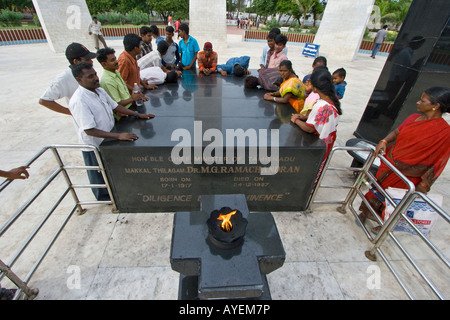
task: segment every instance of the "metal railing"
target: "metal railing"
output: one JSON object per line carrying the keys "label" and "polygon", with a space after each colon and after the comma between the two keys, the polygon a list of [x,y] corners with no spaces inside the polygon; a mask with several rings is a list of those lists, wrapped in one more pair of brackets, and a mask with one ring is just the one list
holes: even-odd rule
{"label": "metal railing", "polygon": [[[382,155],[379,155],[380,161],[388,166],[408,187],[404,196],[397,205],[391,196],[379,184],[373,174],[369,171],[375,159],[374,155],[375,147],[369,147],[365,148],[357,147],[334,147],[331,152],[326,162],[322,173],[317,182],[317,186],[314,190],[306,211],[312,211],[311,206],[314,204],[336,203],[341,205],[336,210],[345,215],[347,207],[351,211],[364,231],[368,239],[373,243],[373,247],[365,252],[365,256],[372,261],[376,261],[376,253],[380,256],[410,299],[414,299],[414,296],[384,253],[381,248],[389,236],[409,262],[438,298],[444,300],[446,299],[435,284],[432,282],[419,265],[412,257],[394,234],[393,231],[399,221],[402,219],[412,228],[417,235],[446,267],[450,270],[450,263],[448,258],[422,233],[405,213],[415,200],[419,198],[427,204],[448,223],[450,223],[450,218],[447,213],[424,194],[416,191],[414,184],[410,181],[393,165]],[[394,210],[389,218],[385,222],[377,215],[369,203],[361,189],[362,185],[371,186],[381,193],[384,197],[394,208]],[[345,167],[334,167],[330,165],[334,153],[340,151],[361,151],[369,153],[366,160],[361,168]],[[323,180],[328,170],[339,170],[360,172],[352,185],[322,185]],[[358,195],[369,210],[374,219],[380,224],[381,228],[377,235],[373,237],[360,218],[353,204]],[[320,188],[345,188],[350,190],[344,201],[333,200],[331,201],[316,201],[317,194]]]}
{"label": "metal railing", "polygon": [[[56,160],[58,167],[50,175],[42,185],[31,197],[24,205],[23,204],[0,229],[0,239],[8,230],[22,215],[26,210],[61,173],[65,180],[67,187],[58,199],[45,215],[7,264],[0,260],[0,281],[6,276],[9,280],[15,284],[18,288],[13,299],[17,299],[22,298],[24,293],[26,299],[34,299],[38,293],[38,289],[29,287],[28,284],[31,278],[74,213],[76,211],[80,215],[87,211],[81,206],[95,204],[112,204],[112,212],[117,212],[117,208],[105,171],[98,149],[90,145],[53,145],[45,147],[24,165],[30,168],[33,163],[50,150],[53,154]],[[69,193],[73,196],[74,205],[63,221],[23,280],[10,269],[17,261],[44,225]],[[60,149],[71,150],[88,150],[94,152],[98,162],[99,166],[65,166],[59,151]],[[68,173],[71,170],[100,170],[103,176],[105,184],[73,184]],[[80,201],[80,200],[75,190],[79,188],[107,188],[112,201]],[[5,180],[0,186],[0,193],[13,182],[10,180]]]}

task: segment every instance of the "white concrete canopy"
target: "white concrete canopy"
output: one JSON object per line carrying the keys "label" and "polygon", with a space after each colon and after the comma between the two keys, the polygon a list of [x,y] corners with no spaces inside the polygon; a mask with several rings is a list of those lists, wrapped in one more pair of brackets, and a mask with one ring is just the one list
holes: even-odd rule
{"label": "white concrete canopy", "polygon": [[49,45],[52,51],[56,53],[64,52],[68,45],[73,42],[77,42],[82,44],[92,50],[94,47],[94,40],[88,33],[88,27],[92,19],[85,0],[33,0],[34,6]]}
{"label": "white concrete canopy", "polygon": [[325,9],[321,23],[315,38],[314,43],[320,45],[319,51],[319,55],[341,59],[349,61],[354,60],[358,52],[367,25],[370,17],[375,0],[329,0]]}
{"label": "white concrete canopy", "polygon": [[189,13],[189,23],[190,35],[197,40],[201,51],[205,42],[211,42],[213,46],[213,51],[220,51],[227,48],[227,36],[226,13],[226,0],[215,0],[212,2],[208,0],[190,0]]}

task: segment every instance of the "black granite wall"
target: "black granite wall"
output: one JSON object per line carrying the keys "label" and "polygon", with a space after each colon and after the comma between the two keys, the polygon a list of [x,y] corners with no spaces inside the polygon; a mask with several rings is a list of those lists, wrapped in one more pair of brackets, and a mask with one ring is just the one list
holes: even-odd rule
{"label": "black granite wall", "polygon": [[406,117],[417,111],[416,103],[425,89],[434,86],[450,86],[450,0],[414,0],[412,3],[392,50],[388,58],[364,113],[354,134],[359,138],[363,138],[376,143],[401,124]]}

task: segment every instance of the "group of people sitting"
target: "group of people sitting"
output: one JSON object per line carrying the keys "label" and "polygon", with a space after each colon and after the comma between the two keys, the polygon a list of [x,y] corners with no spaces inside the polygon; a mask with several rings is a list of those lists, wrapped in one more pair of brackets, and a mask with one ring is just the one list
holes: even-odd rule
{"label": "group of people sitting", "polygon": [[[314,60],[312,73],[300,80],[293,69],[291,61],[285,59],[280,62],[278,67],[268,67],[270,63],[284,55],[279,43],[280,36],[269,34],[268,44],[263,52],[258,77],[250,76],[245,78],[245,88],[253,88],[258,86],[268,91],[264,96],[264,100],[290,104],[297,112],[292,114],[291,122],[307,132],[316,133],[325,142],[327,149],[319,173],[320,174],[336,139],[336,133],[339,117],[342,113],[340,102],[344,95],[346,84],[345,80],[346,70],[340,67],[331,74],[327,68],[327,62],[325,57],[319,57]],[[414,184],[417,191],[427,194],[430,190],[431,186],[443,171],[450,156],[450,125],[442,118],[443,114],[450,112],[450,87],[432,87],[425,90],[417,103],[417,113],[411,115],[397,128],[380,141],[376,146],[375,155],[382,154]],[[375,177],[385,191],[388,187],[400,188],[407,188],[405,182],[399,177],[383,161]],[[365,196],[377,216],[382,217],[386,201],[382,195],[372,188]],[[360,208],[359,221],[364,224],[368,219],[376,221],[374,216],[363,202]],[[380,231],[381,226],[372,227],[372,232],[376,234]]]}
{"label": "group of people sitting", "polygon": [[342,113],[340,102],[344,95],[346,84],[346,69],[340,68],[330,74],[327,67],[327,59],[322,56],[315,58],[312,65],[314,71],[300,79],[293,69],[292,63],[287,57],[288,51],[286,45],[287,37],[280,33],[280,29],[274,28],[269,33],[267,37],[267,44],[263,49],[260,61],[260,68],[257,76],[247,76],[244,82],[245,88],[253,88],[260,87],[268,92],[263,95],[265,100],[292,105],[296,112],[292,114],[291,121],[305,131],[318,134],[327,146],[326,158],[332,147],[336,138],[336,130],[339,118]]}
{"label": "group of people sitting", "polygon": [[[81,44],[73,43],[66,48],[66,56],[70,63],[70,68],[58,76],[52,84],[41,97],[39,103],[54,111],[72,115],[75,122],[80,143],[98,147],[104,138],[134,141],[138,138],[134,133],[111,133],[115,120],[123,116],[133,116],[144,119],[150,119],[155,116],[151,114],[141,114],[137,111],[131,111],[130,106],[149,99],[138,88],[151,90],[164,83],[176,82],[184,70],[195,69],[197,61],[199,74],[209,75],[216,72],[225,77],[229,74],[239,77],[251,74],[248,70],[250,57],[246,56],[231,58],[224,64],[218,64],[218,54],[214,51],[210,42],[206,42],[201,52],[196,39],[189,35],[189,27],[183,23],[177,28],[181,39],[178,44],[173,39],[174,33],[173,26],[166,27],[166,37],[161,37],[157,26],[141,27],[141,36],[131,33],[123,38],[124,51],[117,58],[114,49],[108,47],[100,49],[94,54]],[[327,144],[329,153],[336,137],[336,127],[341,110],[339,101],[330,75],[326,68],[326,58],[316,59],[313,65],[315,72],[303,82],[297,77],[287,56],[287,37],[280,33],[279,29],[273,29],[267,37],[267,46],[263,49],[258,78],[248,75],[245,80],[246,87],[252,82],[270,90],[278,90],[264,94],[264,99],[282,103],[290,103],[297,112],[292,117],[292,122],[307,132],[316,132]],[[86,166],[97,166],[94,153],[83,151]],[[93,170],[89,172],[91,183],[102,184],[104,179]],[[96,188],[94,192],[98,200],[108,200],[107,190]],[[93,66],[95,57],[104,69],[100,80]],[[68,100],[69,108],[64,107],[55,101],[64,97]],[[322,116],[322,121],[316,121],[317,113]],[[156,51],[151,40],[155,39]],[[323,70],[319,68],[320,63],[324,66]]]}

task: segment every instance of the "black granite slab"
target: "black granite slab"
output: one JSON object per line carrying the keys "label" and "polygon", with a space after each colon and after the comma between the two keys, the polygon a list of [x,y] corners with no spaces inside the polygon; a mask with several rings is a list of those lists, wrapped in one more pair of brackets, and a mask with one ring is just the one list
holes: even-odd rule
{"label": "black granite slab", "polygon": [[[291,106],[263,100],[264,89],[244,89],[244,79],[231,76],[223,77],[219,74],[201,76],[184,70],[182,79],[176,84],[161,85],[157,90],[147,91],[146,95],[150,98],[138,111],[156,114],[153,120],[138,120],[133,117],[121,119],[112,131],[136,133],[140,138],[134,142],[122,141],[105,141],[101,144],[100,149],[119,211],[124,212],[168,212],[200,209],[199,196],[203,194],[247,194],[249,209],[261,211],[299,211],[306,207],[320,164],[325,153],[325,144],[315,135],[304,132],[290,122],[290,117],[294,110]],[[191,151],[190,163],[173,164],[171,156],[173,149],[182,139],[178,136],[171,136],[180,129],[190,137],[192,143],[200,136],[199,148]],[[222,146],[222,163],[215,158],[212,164],[205,162],[197,163],[205,149],[211,149],[211,141],[201,138],[210,128],[219,133]],[[245,140],[243,157],[238,158],[242,163],[226,163],[226,149],[231,146],[235,156],[243,150],[237,145],[237,139],[228,139],[226,135],[228,129],[235,133],[239,130],[251,137]],[[261,146],[259,139],[265,139],[267,143],[267,157],[262,157],[261,149],[257,149],[256,157],[250,157],[249,147]],[[279,146],[279,169],[274,171],[276,162],[270,160],[272,146]],[[261,175],[261,167],[272,167],[272,175]],[[278,140],[272,140],[272,134],[278,130]],[[196,135],[195,129],[201,124],[201,133]]]}
{"label": "black granite slab", "polygon": [[424,90],[434,86],[447,86],[450,82],[450,29],[449,0],[414,0],[411,5],[392,49],[389,55],[363,115],[355,132],[355,136],[377,143],[381,139],[394,130],[410,115],[418,112],[416,103],[420,98]]}

